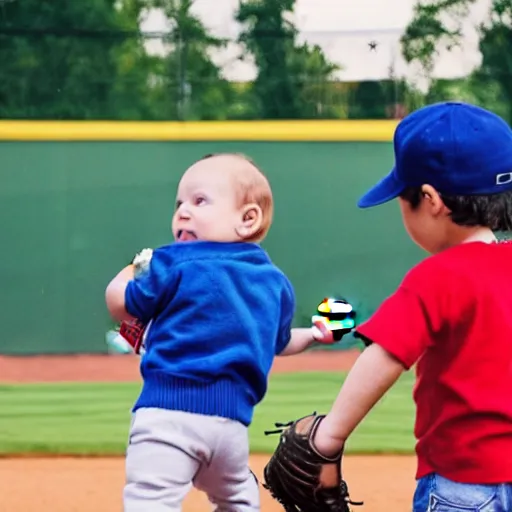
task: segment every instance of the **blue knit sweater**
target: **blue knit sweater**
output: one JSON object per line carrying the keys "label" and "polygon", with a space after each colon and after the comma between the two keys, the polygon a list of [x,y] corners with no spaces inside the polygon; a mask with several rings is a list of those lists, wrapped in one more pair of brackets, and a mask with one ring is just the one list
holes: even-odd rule
{"label": "blue knit sweater", "polygon": [[141,371],[144,382],[142,390],[133,410],[149,407],[184,411],[233,419],[247,425],[251,423],[254,407],[265,396],[268,375],[275,355],[280,353],[289,341],[295,305],[293,288],[284,274],[273,264],[264,250],[258,244],[194,241],[176,243],[162,247],[154,251],[148,272],[128,284],[125,296],[126,309],[129,314],[146,322],[153,319],[146,341],[146,352],[141,360]]}

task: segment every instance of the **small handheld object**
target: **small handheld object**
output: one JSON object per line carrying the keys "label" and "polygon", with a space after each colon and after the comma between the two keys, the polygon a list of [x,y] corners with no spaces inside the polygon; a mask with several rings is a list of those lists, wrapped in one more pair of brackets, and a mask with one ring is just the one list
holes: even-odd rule
{"label": "small handheld object", "polygon": [[151,320],[147,325],[136,319],[132,321],[123,321],[120,326],[119,333],[128,343],[132,347],[134,354],[143,355],[145,351],[145,342],[148,330],[151,324]]}
{"label": "small handheld object", "polygon": [[264,469],[264,486],[283,507],[286,512],[350,512],[350,505],[362,505],[362,502],[351,502],[346,482],[342,479],[341,466],[343,451],[332,457],[325,457],[318,453],[313,444],[313,438],[318,427],[325,416],[313,414],[285,424],[276,423],[277,430],[265,432],[266,435],[280,433],[280,441],[271,458]]}
{"label": "small handheld object", "polygon": [[356,313],[352,305],[344,299],[340,298],[324,298],[322,302],[318,305],[316,313],[312,317],[312,323],[321,330],[327,328],[332,334],[334,341],[340,341],[344,335],[352,331],[356,325]]}
{"label": "small handheld object", "polygon": [[150,262],[153,254],[153,250],[149,248],[146,248],[136,254],[132,261],[134,268],[135,277],[136,277],[146,271],[149,267]]}

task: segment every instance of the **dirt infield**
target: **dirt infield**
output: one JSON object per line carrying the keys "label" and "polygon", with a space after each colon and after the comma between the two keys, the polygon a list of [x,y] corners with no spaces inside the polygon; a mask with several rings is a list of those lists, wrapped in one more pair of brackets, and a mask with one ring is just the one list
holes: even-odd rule
{"label": "dirt infield", "polygon": [[[76,381],[84,382],[97,381],[103,382],[136,381],[140,380],[139,369],[139,358],[128,355],[73,355],[69,356],[0,357],[0,382],[7,383]],[[345,371],[349,369],[359,354],[358,350],[341,352],[315,351],[288,357],[276,358],[272,372],[321,371]]]}
{"label": "dirt infield", "polygon": [[[122,510],[121,494],[124,476],[123,458],[19,458],[15,459],[0,459],[0,512],[113,512]],[[83,381],[139,381],[138,359],[130,356],[81,356],[63,357],[0,357],[0,383]],[[414,481],[415,461],[413,457],[370,456],[360,457],[346,457],[344,467],[353,500],[364,500],[365,506],[355,508],[363,512],[410,512]],[[311,371],[342,371],[350,368],[359,353],[355,352],[314,352],[276,360],[272,372]],[[184,503],[183,512],[203,512],[211,509],[204,495],[193,490]],[[262,512],[279,512],[283,509],[262,489]],[[253,455],[251,459],[251,467],[260,479],[267,456]]]}
{"label": "dirt infield", "polygon": [[[120,512],[122,508],[121,495],[124,475],[122,459],[85,459],[24,459],[0,460],[0,511],[7,512]],[[354,512],[407,512],[411,509],[410,505],[414,484],[412,477],[414,470],[414,461],[408,457],[349,457],[344,465],[344,470],[349,480],[351,496],[355,500],[364,500],[364,507],[355,507]],[[191,491],[185,502],[182,512],[204,512],[210,510],[208,502],[202,493]],[[282,508],[262,489],[262,512],[282,512]],[[252,469],[260,479],[266,458],[262,456],[251,456]]]}

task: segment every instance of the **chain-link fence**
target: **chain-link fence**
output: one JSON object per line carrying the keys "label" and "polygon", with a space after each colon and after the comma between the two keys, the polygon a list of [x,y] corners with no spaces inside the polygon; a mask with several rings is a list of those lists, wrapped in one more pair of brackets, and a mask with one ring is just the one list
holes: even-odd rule
{"label": "chain-link fence", "polygon": [[286,35],[260,32],[248,39],[237,37],[223,39],[200,33],[187,37],[178,29],[167,32],[33,28],[24,29],[0,23],[0,118],[25,119],[198,120],[261,119],[384,119],[401,118],[408,112],[424,104],[449,99],[462,99],[482,104],[507,117],[509,108],[499,83],[475,72],[481,60],[476,36],[464,38],[464,44],[438,53],[432,74],[428,77],[417,64],[407,64],[403,57],[400,29],[330,32],[300,32],[287,40]]}

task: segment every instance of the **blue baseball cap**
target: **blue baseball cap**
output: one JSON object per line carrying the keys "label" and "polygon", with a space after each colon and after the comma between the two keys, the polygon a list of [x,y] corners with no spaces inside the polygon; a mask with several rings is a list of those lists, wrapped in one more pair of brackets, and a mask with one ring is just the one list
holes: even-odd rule
{"label": "blue baseball cap", "polygon": [[470,104],[458,102],[444,102],[430,105],[413,112],[402,120],[397,127],[394,136],[395,165],[390,173],[360,198],[357,205],[361,208],[367,208],[385,203],[397,197],[407,188],[429,184],[444,195],[490,195],[512,190],[512,130],[502,118],[487,110]]}

